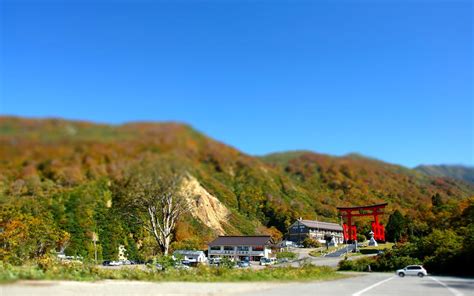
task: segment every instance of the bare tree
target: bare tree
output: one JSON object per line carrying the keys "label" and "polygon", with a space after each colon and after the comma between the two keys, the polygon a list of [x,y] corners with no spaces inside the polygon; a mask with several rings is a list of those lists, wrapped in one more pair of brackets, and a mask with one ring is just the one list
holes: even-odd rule
{"label": "bare tree", "polygon": [[122,179],[115,183],[114,190],[116,195],[126,209],[125,213],[141,224],[148,231],[152,234],[164,255],[168,255],[173,233],[176,227],[176,223],[185,213],[189,211],[189,206],[180,189],[184,177],[183,173],[168,164],[158,163],[147,164],[143,163],[134,168]]}

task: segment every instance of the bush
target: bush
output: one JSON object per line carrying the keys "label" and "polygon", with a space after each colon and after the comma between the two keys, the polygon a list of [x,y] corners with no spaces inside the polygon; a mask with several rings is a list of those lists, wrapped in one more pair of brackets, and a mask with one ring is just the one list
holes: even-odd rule
{"label": "bush", "polygon": [[349,271],[347,270],[356,271],[369,271],[368,265],[369,266],[370,265],[371,266],[371,270],[375,271],[372,266],[373,266],[375,262],[374,257],[366,257],[355,260],[343,260],[339,262],[338,267],[339,270],[344,270]]}
{"label": "bush", "polygon": [[365,242],[367,239],[365,235],[358,233],[357,234],[357,241],[360,242]]}
{"label": "bush", "polygon": [[308,237],[303,240],[302,245],[306,248],[316,248],[321,246],[321,245],[318,241]]}
{"label": "bush", "polygon": [[219,267],[226,268],[233,268],[236,264],[236,263],[227,257],[223,257],[225,258],[222,258],[220,262]]}

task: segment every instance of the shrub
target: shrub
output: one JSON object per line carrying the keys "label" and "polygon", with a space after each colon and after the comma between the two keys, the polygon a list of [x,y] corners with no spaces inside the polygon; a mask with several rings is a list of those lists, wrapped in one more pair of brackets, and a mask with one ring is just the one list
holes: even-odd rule
{"label": "shrub", "polygon": [[363,234],[357,233],[357,241],[360,242],[365,242],[367,239],[365,235]]}
{"label": "shrub", "polygon": [[321,245],[318,241],[308,237],[304,239],[302,243],[305,248],[316,248],[321,246]]}
{"label": "shrub", "polygon": [[369,270],[368,266],[370,265],[371,266],[371,270],[374,270],[373,266],[375,262],[374,258],[372,257],[366,257],[355,260],[343,260],[339,262],[338,267],[339,270],[343,270],[362,271],[367,271]]}
{"label": "shrub", "polygon": [[226,268],[232,268],[234,267],[236,263],[230,259],[226,257],[222,258],[220,262],[219,267]]}

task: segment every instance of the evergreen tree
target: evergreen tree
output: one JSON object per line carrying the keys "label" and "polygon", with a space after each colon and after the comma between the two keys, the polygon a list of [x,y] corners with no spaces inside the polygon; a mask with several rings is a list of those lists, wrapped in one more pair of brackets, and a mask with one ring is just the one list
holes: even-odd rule
{"label": "evergreen tree", "polygon": [[400,212],[401,211],[397,210],[390,215],[389,220],[386,227],[386,237],[388,241],[398,241],[400,240],[402,236],[406,234],[406,222],[403,216]]}

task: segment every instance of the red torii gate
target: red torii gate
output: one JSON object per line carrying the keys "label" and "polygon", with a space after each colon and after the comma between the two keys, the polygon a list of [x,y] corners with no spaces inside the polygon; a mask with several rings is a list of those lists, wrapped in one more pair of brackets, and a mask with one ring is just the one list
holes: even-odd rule
{"label": "red torii gate", "polygon": [[345,218],[347,222],[343,224],[343,230],[344,240],[352,242],[357,239],[357,233],[356,226],[352,224],[352,217],[373,216],[374,220],[372,223],[372,230],[374,234],[374,240],[385,241],[385,230],[383,225],[379,223],[378,216],[384,214],[383,210],[388,203],[375,204],[377,205],[354,207],[336,207],[341,213],[342,218]]}

